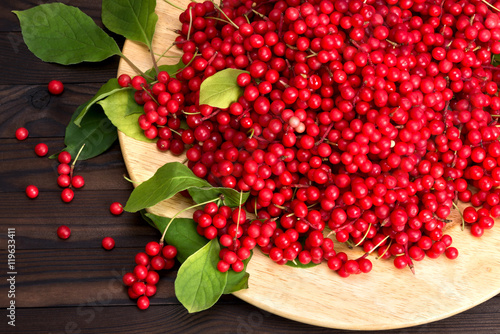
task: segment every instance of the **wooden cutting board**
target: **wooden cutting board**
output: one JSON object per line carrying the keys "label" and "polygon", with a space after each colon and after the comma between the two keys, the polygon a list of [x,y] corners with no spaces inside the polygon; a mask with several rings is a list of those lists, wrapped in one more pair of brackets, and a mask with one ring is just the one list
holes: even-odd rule
{"label": "wooden cutting board", "polygon": [[[377,260],[372,255],[373,269],[369,274],[353,275],[345,279],[328,269],[326,264],[307,269],[299,269],[275,264],[259,251],[255,251],[247,269],[250,274],[249,289],[238,292],[234,295],[266,311],[297,321],[319,326],[342,329],[361,330],[376,330],[408,327],[443,319],[473,307],[500,293],[500,229],[498,225],[486,232],[482,238],[474,238],[468,229],[462,232],[458,223],[447,231],[453,238],[453,245],[458,248],[460,255],[456,260],[449,260],[443,255],[435,260],[426,259],[415,263],[416,275],[412,274],[409,269],[399,270],[394,267],[391,261]],[[155,145],[138,141],[119,133],[119,138],[124,159],[131,179],[139,183],[151,177],[159,167],[170,161],[183,161],[185,157],[175,157],[168,153],[159,152]],[[162,54],[171,44],[175,37],[173,30],[181,27],[178,18],[181,11],[159,0],[156,11],[159,17],[153,45],[156,54]],[[134,42],[126,41],[123,52],[129,58],[143,71],[152,68],[151,58],[146,48]],[[150,209],[155,214],[169,217],[193,203],[179,195]],[[362,255],[362,251],[348,249],[336,244],[336,251],[345,250],[352,259]],[[129,65],[122,60],[118,73],[135,74]],[[179,59],[163,58],[159,64],[175,64]],[[184,8],[190,2],[185,0],[171,0],[177,5]],[[175,47],[169,51],[168,56],[182,55]],[[461,219],[456,211],[450,216],[457,222]],[[182,217],[192,217],[192,211],[183,213]]]}

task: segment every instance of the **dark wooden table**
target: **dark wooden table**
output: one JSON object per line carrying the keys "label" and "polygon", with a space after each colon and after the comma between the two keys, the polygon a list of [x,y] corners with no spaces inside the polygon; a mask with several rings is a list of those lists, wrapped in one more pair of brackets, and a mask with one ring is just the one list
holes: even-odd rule
{"label": "dark wooden table", "polygon": [[[101,156],[78,164],[76,171],[86,179],[85,188],[76,191],[74,201],[67,205],[61,201],[55,161],[35,156],[33,149],[38,142],[48,144],[51,155],[63,148],[64,130],[74,110],[93,95],[104,82],[116,75],[119,59],[114,58],[99,64],[87,64],[66,67],[43,63],[30,53],[22,41],[18,21],[11,11],[26,9],[45,1],[23,0],[1,0],[0,5],[0,261],[0,309],[0,333],[155,333],[159,332],[270,333],[341,333],[342,331],[326,329],[298,323],[267,313],[232,296],[224,296],[212,309],[196,314],[188,314],[175,298],[174,291],[175,272],[163,273],[158,288],[158,294],[152,298],[148,311],[140,311],[127,296],[120,277],[133,268],[134,256],[147,242],[158,239],[158,233],[143,222],[138,215],[125,213],[117,218],[108,211],[111,201],[125,202],[133,188],[123,177],[126,171],[118,143]],[[456,316],[426,325],[387,332],[395,333],[500,333],[500,295],[484,303]],[[15,323],[15,327],[8,326],[6,314],[9,303],[7,277],[7,233],[9,228],[15,228]],[[79,7],[100,25],[100,0],[74,0],[62,2]],[[64,81],[65,91],[62,96],[49,96],[46,84],[53,79]],[[72,236],[66,242],[57,238],[56,228],[64,224],[71,228]],[[40,196],[32,201],[23,193],[28,184],[35,184],[40,189]],[[30,138],[21,142],[14,138],[15,129],[24,125],[30,132]],[[101,241],[106,235],[116,239],[116,248],[109,252],[102,249]]]}

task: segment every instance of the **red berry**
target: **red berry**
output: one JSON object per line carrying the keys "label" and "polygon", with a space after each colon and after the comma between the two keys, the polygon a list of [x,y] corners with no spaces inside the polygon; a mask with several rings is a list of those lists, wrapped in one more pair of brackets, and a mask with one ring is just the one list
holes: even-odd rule
{"label": "red berry", "polygon": [[64,86],[62,82],[57,80],[53,80],[49,82],[48,87],[49,92],[54,95],[60,95],[63,91],[64,90]]}
{"label": "red berry", "polygon": [[177,254],[177,250],[175,246],[169,245],[167,245],[163,247],[162,252],[163,257],[167,259],[173,259],[175,258]]}
{"label": "red berry", "polygon": [[70,153],[66,151],[62,151],[64,152],[59,153],[58,158],[59,163],[64,164],[68,164],[70,163],[72,158]]}
{"label": "red berry", "polygon": [[73,187],[78,189],[83,187],[85,183],[84,179],[83,177],[79,175],[74,175],[71,181],[71,183]]}
{"label": "red berry", "polygon": [[109,237],[104,237],[102,241],[102,247],[107,250],[110,250],[114,248],[115,244],[115,242],[113,238]]}
{"label": "red berry", "polygon": [[112,214],[115,215],[119,215],[123,212],[123,208],[121,204],[119,202],[115,202],[111,204],[109,209]]}
{"label": "red berry", "polygon": [[146,253],[150,256],[155,256],[159,254],[161,249],[159,243],[157,242],[152,241],[147,244],[145,248]]}
{"label": "red berry", "polygon": [[47,145],[43,143],[40,143],[36,145],[34,151],[35,149],[35,153],[39,156],[42,157],[46,155],[47,155],[48,151],[48,147]]}
{"label": "red berry", "polygon": [[61,193],[61,200],[62,198],[63,202],[68,203],[72,201],[74,197],[74,193],[72,189],[68,188],[65,188]]}
{"label": "red berry", "polygon": [[131,286],[137,281],[137,277],[136,277],[131,273],[126,273],[123,277],[123,283],[127,286]]}
{"label": "red berry", "polygon": [[70,237],[71,233],[71,232],[70,228],[64,225],[62,225],[58,227],[57,232],[58,237],[62,239],[67,239]]}
{"label": "red berry", "polygon": [[26,139],[28,137],[29,133],[27,129],[23,127],[17,129],[15,135],[17,139],[21,141]]}
{"label": "red berry", "polygon": [[149,299],[147,296],[141,296],[143,297],[139,297],[139,299],[137,301],[137,305],[139,309],[144,310],[148,308],[150,304]]}
{"label": "red berry", "polygon": [[70,176],[67,174],[62,174],[58,176],[57,181],[58,185],[63,188],[65,188],[69,186],[71,182]]}
{"label": "red berry", "polygon": [[37,187],[33,185],[28,185],[26,189],[26,194],[29,198],[33,199],[37,197],[39,193],[38,189]]}

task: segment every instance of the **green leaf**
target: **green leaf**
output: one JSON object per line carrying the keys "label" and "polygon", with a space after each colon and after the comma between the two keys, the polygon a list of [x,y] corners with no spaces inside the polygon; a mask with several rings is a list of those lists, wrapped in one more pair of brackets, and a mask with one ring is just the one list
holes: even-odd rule
{"label": "green leaf", "polygon": [[[177,247],[177,259],[182,263],[190,256],[207,244],[208,240],[197,233],[196,227],[197,225],[193,219],[181,218],[177,218],[172,221],[169,227],[164,241],[168,244]],[[144,213],[143,215],[150,224],[162,233],[169,222],[170,218],[159,216],[149,213]]]}
{"label": "green leaf", "polygon": [[[171,65],[163,65],[159,66],[159,71],[166,71],[169,75],[174,76],[177,72],[185,67],[185,65],[180,59],[178,63]],[[146,77],[149,77],[156,78],[157,73],[155,69],[153,68],[144,73]]]}
{"label": "green leaf", "polygon": [[[224,199],[224,204],[230,207],[236,207],[240,205],[240,193],[234,189],[218,187],[203,188],[195,187],[187,190],[191,196],[196,203],[202,203],[214,198],[218,197],[223,195]],[[251,193],[247,192],[242,194],[242,203],[245,203]]]}
{"label": "green leaf", "polygon": [[178,162],[172,162],[160,167],[152,177],[135,188],[131,194],[124,209],[129,212],[135,212],[145,208],[153,206],[162,201],[170,198],[179,192],[194,187],[211,187],[208,182],[195,176],[188,167]]}
{"label": "green leaf", "polygon": [[147,138],[142,130],[138,125],[138,119],[141,114],[143,114],[143,109],[135,102],[132,90],[121,90],[98,102],[103,108],[105,113],[109,119],[117,128],[128,136],[135,139],[147,142],[152,142],[154,141]]}
{"label": "green leaf", "polygon": [[252,256],[253,252],[250,257],[243,261],[245,268],[244,270],[238,273],[232,270],[228,271],[228,276],[226,286],[223,293],[228,294],[244,289],[248,289],[248,280],[250,275],[246,271],[246,267]]}
{"label": "green leaf", "polygon": [[[207,244],[208,240],[199,234],[196,229],[197,225],[192,219],[178,218],[173,220],[168,229],[165,239],[166,243],[177,247],[177,259],[182,263],[190,256]],[[248,283],[249,275],[245,270],[239,273],[230,270],[228,273],[227,283],[225,287],[224,294],[232,293],[244,289],[248,288]],[[142,217],[153,227],[157,229],[162,233],[169,222],[170,218],[159,216],[141,211]],[[244,260],[245,268],[250,260],[252,255],[248,259]]]}
{"label": "green leaf", "polygon": [[117,137],[116,127],[109,121],[100,105],[94,104],[87,109],[87,114],[79,126],[75,125],[74,120],[88,105],[89,102],[78,107],[66,129],[64,142],[66,146],[64,150],[69,152],[74,158],[84,143],[85,145],[79,157],[79,160],[84,160],[92,158],[99,155],[107,150],[116,141]]}
{"label": "green leaf", "polygon": [[118,80],[116,78],[112,78],[105,84],[101,87],[97,93],[91,100],[86,103],[84,108],[80,112],[74,120],[71,120],[78,126],[80,126],[83,118],[91,107],[97,102],[104,99],[109,96],[119,91],[123,90],[127,90],[132,89],[127,87],[122,87],[118,84]]}
{"label": "green leaf", "polygon": [[179,269],[175,283],[175,293],[177,298],[190,313],[197,312],[207,309],[214,305],[223,293],[226,285],[228,275],[227,272],[221,273],[217,268],[217,264],[219,260],[219,255],[220,247],[217,239],[213,239],[186,260]]}
{"label": "green leaf", "polygon": [[95,23],[90,17],[77,8],[59,3],[50,3],[41,5],[22,11],[14,11],[20,21],[23,38],[28,47],[37,57],[46,62],[52,62],[66,65],[84,62],[98,62],[114,55],[120,55],[121,51],[115,41],[100,28]]}
{"label": "green leaf", "polygon": [[293,261],[289,261],[285,264],[288,266],[296,268],[311,268],[316,266],[320,264],[316,264],[312,262],[311,262],[307,264],[303,264],[298,261],[298,258],[295,262],[297,263],[291,262]]}
{"label": "green leaf", "polygon": [[199,104],[201,105],[205,104],[219,108],[227,108],[243,94],[243,89],[237,83],[237,78],[239,74],[249,72],[241,70],[228,68],[224,70],[220,71],[204,80],[201,85],[200,90]]}
{"label": "green leaf", "polygon": [[156,0],[102,0],[102,20],[105,26],[110,30],[131,40],[143,43],[151,49],[151,45],[158,17],[155,12]]}

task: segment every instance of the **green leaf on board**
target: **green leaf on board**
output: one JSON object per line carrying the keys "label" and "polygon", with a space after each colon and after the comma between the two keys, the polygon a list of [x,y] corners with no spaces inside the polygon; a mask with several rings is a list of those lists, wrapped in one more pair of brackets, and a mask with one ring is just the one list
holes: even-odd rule
{"label": "green leaf on board", "polygon": [[92,158],[101,154],[111,147],[117,138],[117,132],[115,127],[106,116],[101,106],[97,104],[92,104],[87,110],[86,116],[78,127],[73,120],[87,107],[89,102],[78,107],[73,116],[66,129],[64,142],[67,147],[63,150],[69,152],[74,158],[84,143],[85,145],[79,157],[79,160],[84,160]]}
{"label": "green leaf on board", "polygon": [[143,130],[138,125],[138,118],[143,112],[142,107],[135,102],[133,95],[134,93],[130,90],[121,90],[96,103],[100,104],[110,121],[121,131],[128,136],[132,138],[146,142],[154,142],[145,136]]}
{"label": "green leaf on board", "polygon": [[[196,228],[197,225],[193,219],[183,218],[177,218],[172,221],[169,227],[164,241],[168,244],[177,247],[177,258],[181,263],[205,245],[208,241],[207,239],[197,233]],[[144,213],[143,215],[150,224],[162,233],[171,219],[149,213]]]}
{"label": "green leaf on board", "polygon": [[228,294],[244,289],[248,289],[248,280],[250,276],[246,271],[247,265],[251,258],[253,254],[253,252],[250,257],[243,261],[245,268],[244,270],[238,273],[232,270],[228,271],[228,276],[226,285],[223,293]]}
{"label": "green leaf on board", "polygon": [[151,48],[151,45],[158,17],[155,12],[156,0],[102,0],[102,19],[103,23],[108,29],[129,39],[135,41],[140,42]]}
{"label": "green leaf on board", "polygon": [[[203,188],[195,187],[187,190],[191,196],[196,203],[202,203],[219,196],[223,195],[224,200],[224,204],[230,207],[236,207],[240,205],[240,192],[233,189],[220,187],[215,187]],[[245,203],[251,193],[247,192],[242,194],[242,203]]]}
{"label": "green leaf on board", "polygon": [[288,266],[296,268],[311,268],[316,266],[320,264],[318,264],[311,262],[307,264],[303,264],[298,261],[296,258],[295,263],[291,261],[289,261],[285,264]]}
{"label": "green leaf on board", "polygon": [[178,162],[172,162],[160,167],[152,177],[135,188],[131,194],[124,209],[129,212],[135,212],[153,206],[162,201],[170,198],[179,192],[194,187],[211,187],[208,182],[195,176],[188,167]]}
{"label": "green leaf on board", "polygon": [[242,73],[248,73],[247,71],[228,68],[229,69],[222,70],[207,78],[202,83],[200,89],[199,104],[204,106],[204,104],[219,108],[229,108],[232,102],[236,102],[239,97],[243,94],[243,89],[237,83],[237,77]]}
{"label": "green leaf on board", "polygon": [[23,38],[30,51],[43,61],[57,63],[65,65],[74,64],[82,62],[98,62],[115,55],[122,55],[116,42],[100,28],[96,24],[90,17],[77,8],[60,3],[50,3],[41,5],[22,11],[14,11],[20,21]]}
{"label": "green leaf on board", "polygon": [[214,305],[223,293],[227,282],[228,272],[222,273],[217,269],[217,264],[219,260],[219,255],[220,247],[217,239],[213,239],[186,260],[179,269],[175,283],[175,293],[177,298],[190,313],[198,312],[209,308]]}
{"label": "green leaf on board", "polygon": [[97,93],[91,100],[86,103],[84,108],[80,112],[72,121],[78,126],[80,126],[83,119],[88,111],[93,105],[99,101],[104,99],[113,94],[122,90],[130,90],[131,88],[126,87],[122,87],[118,84],[118,80],[116,78],[112,78],[105,84],[101,87]]}

